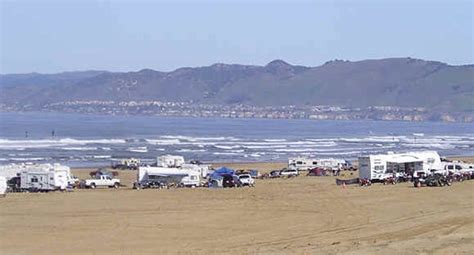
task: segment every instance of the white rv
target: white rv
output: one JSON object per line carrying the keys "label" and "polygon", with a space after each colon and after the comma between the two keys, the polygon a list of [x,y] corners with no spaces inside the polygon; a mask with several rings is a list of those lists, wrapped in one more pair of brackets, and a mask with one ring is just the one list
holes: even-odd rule
{"label": "white rv", "polygon": [[7,181],[5,177],[1,176],[0,177],[0,197],[5,197],[7,190]]}
{"label": "white rv", "polygon": [[166,167],[170,168],[175,167],[180,167],[185,163],[184,158],[183,156],[168,155],[165,155],[157,157],[157,166],[160,167]]}
{"label": "white rv", "polygon": [[472,164],[465,163],[460,161],[454,161],[450,162],[443,162],[443,166],[445,167],[441,168],[448,173],[473,173],[474,171],[474,165]]}
{"label": "white rv", "polygon": [[27,168],[27,166],[32,166],[35,164],[29,163],[22,163],[20,164],[12,164],[4,165],[0,166],[0,176],[4,177],[7,181],[15,177],[18,177],[21,171]]}
{"label": "white rv", "polygon": [[68,187],[70,178],[70,171],[69,167],[58,165],[60,164],[49,165],[51,164],[42,164],[40,165],[34,165],[27,167],[20,172],[20,187],[22,190],[35,191],[43,191],[64,190]]}
{"label": "white rv", "polygon": [[365,156],[359,157],[359,177],[363,179],[376,180],[382,180],[388,177],[403,173],[416,177],[423,173],[424,175],[429,174],[431,170],[442,169],[442,163],[439,154],[435,151],[416,151],[418,152],[395,153],[391,153]]}
{"label": "white rv", "polygon": [[192,169],[186,168],[155,167],[149,166],[140,166],[138,172],[137,181],[134,185],[136,188],[141,187],[147,187],[151,185],[155,185],[155,182],[164,183],[174,182],[176,184],[186,186],[201,186],[202,178],[201,173]]}
{"label": "white rv", "polygon": [[200,165],[196,164],[182,164],[180,168],[186,170],[195,171],[193,172],[198,172],[201,178],[206,178],[208,175],[210,171],[211,167],[211,165],[201,164]]}
{"label": "white rv", "polygon": [[340,159],[328,158],[324,159],[308,158],[302,157],[299,157],[295,158],[289,158],[288,164],[288,168],[290,169],[299,170],[309,170],[317,167],[334,170],[337,170],[341,168],[347,164],[346,160]]}

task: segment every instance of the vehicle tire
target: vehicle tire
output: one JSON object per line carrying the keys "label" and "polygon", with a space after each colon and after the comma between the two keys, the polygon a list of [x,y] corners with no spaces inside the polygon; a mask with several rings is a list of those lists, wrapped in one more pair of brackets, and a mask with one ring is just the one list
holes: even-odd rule
{"label": "vehicle tire", "polygon": [[120,186],[120,184],[116,182],[116,184],[115,182],[113,187],[116,189],[118,189]]}
{"label": "vehicle tire", "polygon": [[96,184],[95,183],[91,183],[90,187],[91,189],[95,189],[96,188]]}

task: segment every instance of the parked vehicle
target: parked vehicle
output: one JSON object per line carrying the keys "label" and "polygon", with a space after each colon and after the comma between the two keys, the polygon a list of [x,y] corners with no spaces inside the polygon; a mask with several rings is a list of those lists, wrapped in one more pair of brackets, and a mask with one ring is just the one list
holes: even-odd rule
{"label": "parked vehicle", "polygon": [[350,162],[341,159],[327,158],[320,158],[316,159],[316,158],[297,157],[295,158],[289,158],[288,163],[288,168],[297,170],[301,171],[302,170],[309,170],[318,167],[330,170],[338,170],[351,165]]}
{"label": "parked vehicle", "polygon": [[163,188],[167,185],[157,176],[151,175],[145,180],[140,181],[142,182],[135,182],[133,188],[139,190],[139,189],[152,188]]}
{"label": "parked vehicle", "polygon": [[270,172],[269,177],[272,178],[279,178],[281,175],[281,170],[274,170]]}
{"label": "parked vehicle", "polygon": [[284,169],[280,171],[280,175],[282,176],[291,177],[295,177],[299,175],[299,174],[298,170],[294,169]]}
{"label": "parked vehicle", "polygon": [[253,187],[255,184],[255,179],[249,174],[240,174],[242,175],[238,175],[238,177],[243,186],[248,186]]}
{"label": "parked vehicle", "polygon": [[196,173],[190,172],[188,175],[182,178],[180,184],[181,187],[191,187],[193,188],[201,186],[201,180],[199,174],[200,173],[194,172]]}
{"label": "parked vehicle", "polygon": [[397,183],[397,179],[394,177],[387,177],[389,178],[385,178],[383,181],[383,185],[388,185],[390,184],[395,185]]}
{"label": "parked vehicle", "polygon": [[363,179],[359,179],[359,182],[360,186],[371,186],[372,183],[371,182],[369,179],[365,179],[365,178]]}
{"label": "parked vehicle", "polygon": [[440,174],[431,174],[433,175],[429,175],[426,177],[420,177],[415,179],[414,182],[414,187],[431,186],[441,186],[439,187],[446,186],[451,186],[452,182],[451,179],[444,175]]}
{"label": "parked vehicle", "polygon": [[326,175],[326,170],[322,168],[318,167],[312,169],[310,169],[307,174],[307,176],[326,176],[327,174]]}
{"label": "parked vehicle", "polygon": [[395,174],[402,173],[416,177],[423,174],[425,175],[429,174],[431,169],[441,169],[441,160],[439,154],[435,151],[413,151],[415,152],[396,153],[390,152],[386,154],[370,155],[359,157],[359,177],[362,179],[370,179],[372,182],[377,181],[382,181],[386,178],[394,175]]}
{"label": "parked vehicle", "polygon": [[69,178],[68,171],[60,169],[38,168],[32,168],[34,169],[23,170],[20,174],[20,189],[23,191],[36,192],[45,191],[66,190],[69,184]]}
{"label": "parked vehicle", "polygon": [[185,161],[183,156],[169,155],[165,155],[157,157],[157,162],[156,166],[159,167],[173,168],[180,167],[184,164],[185,164]]}
{"label": "parked vehicle", "polygon": [[162,167],[144,166],[140,166],[138,171],[137,178],[136,182],[134,184],[134,188],[138,189],[149,188],[158,188],[174,186],[187,187],[197,187],[202,186],[204,181],[201,176],[204,172],[202,171],[207,169],[202,166],[196,165],[191,165],[188,168],[185,163],[180,167]]}
{"label": "parked vehicle", "polygon": [[21,188],[20,186],[21,182],[21,178],[18,176],[12,178],[7,181],[8,192],[21,192]]}
{"label": "parked vehicle", "polygon": [[33,191],[43,191],[66,190],[72,180],[69,167],[59,164],[45,164],[23,163],[18,164],[11,164],[3,166],[0,166],[0,176],[2,176],[6,179],[8,188],[10,192]]}
{"label": "parked vehicle", "polygon": [[137,170],[140,164],[140,160],[139,159],[131,158],[130,159],[126,159],[122,160],[118,163],[112,165],[113,170],[114,169],[129,170]]}
{"label": "parked vehicle", "polygon": [[1,176],[0,177],[0,197],[5,197],[6,195],[8,185],[7,187],[7,181],[5,177]]}
{"label": "parked vehicle", "polygon": [[120,187],[120,179],[113,178],[108,175],[102,175],[98,177],[100,178],[92,179],[87,179],[83,181],[82,180],[81,187],[94,189],[98,187],[103,187],[116,188],[116,189]]}
{"label": "parked vehicle", "polygon": [[226,174],[222,174],[224,175],[221,175],[223,179],[222,184],[222,185],[224,188],[235,187],[241,187],[242,185],[242,184],[238,176],[234,175]]}

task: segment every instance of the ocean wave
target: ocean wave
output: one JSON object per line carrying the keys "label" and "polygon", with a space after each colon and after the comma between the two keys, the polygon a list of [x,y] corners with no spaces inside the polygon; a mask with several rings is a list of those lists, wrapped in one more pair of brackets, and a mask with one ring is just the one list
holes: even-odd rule
{"label": "ocean wave", "polygon": [[92,158],[101,159],[108,159],[112,157],[111,155],[95,155],[91,157],[94,157]]}
{"label": "ocean wave", "polygon": [[421,143],[413,143],[411,144],[403,144],[401,145],[405,147],[416,148],[420,148],[439,149],[443,149],[445,150],[454,149],[457,147],[455,146],[450,144],[432,143],[425,143],[427,144]]}
{"label": "ocean wave", "polygon": [[353,138],[339,138],[338,140],[342,142],[351,143],[398,143],[407,137],[403,136],[369,136],[371,137]]}
{"label": "ocean wave", "polygon": [[285,139],[264,139],[265,142],[284,142],[288,140]]}
{"label": "ocean wave", "polygon": [[176,152],[205,152],[208,150],[202,149],[178,149],[180,150],[176,150]]}
{"label": "ocean wave", "polygon": [[157,145],[177,145],[181,143],[182,142],[178,139],[145,139],[146,142],[150,144]]}
{"label": "ocean wave", "polygon": [[216,155],[230,155],[228,156],[236,155],[240,155],[240,153],[230,152],[214,152],[211,154]]}
{"label": "ocean wave", "polygon": [[26,162],[33,161],[44,161],[52,159],[48,157],[29,157],[27,158],[10,158],[7,160],[12,161],[22,161]]}
{"label": "ocean wave", "polygon": [[160,138],[169,139],[173,139],[184,140],[193,142],[202,141],[223,141],[227,140],[232,141],[236,141],[240,140],[240,139],[233,137],[200,137],[184,136],[176,135],[178,136],[166,135],[164,136],[160,136]]}
{"label": "ocean wave", "polygon": [[126,149],[128,150],[126,151],[135,152],[144,153],[148,152],[148,148],[146,147],[131,147]]}
{"label": "ocean wave", "polygon": [[64,147],[60,149],[65,150],[83,151],[87,151],[96,150],[99,148],[93,147]]}
{"label": "ocean wave", "polygon": [[242,147],[239,145],[228,146],[222,145],[214,145],[215,148],[229,150],[236,149]]}
{"label": "ocean wave", "polygon": [[125,143],[125,139],[107,139],[83,140],[68,138],[61,139],[48,139],[26,140],[18,140],[0,139],[0,149],[21,149],[57,147],[60,147],[72,145],[77,145],[100,144],[120,144]]}

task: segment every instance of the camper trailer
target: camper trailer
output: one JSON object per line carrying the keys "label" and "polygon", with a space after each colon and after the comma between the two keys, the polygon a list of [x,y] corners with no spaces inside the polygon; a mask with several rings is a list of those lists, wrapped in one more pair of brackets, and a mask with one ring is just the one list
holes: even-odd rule
{"label": "camper trailer", "polygon": [[4,165],[0,166],[0,176],[4,177],[7,181],[15,177],[18,177],[21,171],[25,169],[29,166],[34,166],[34,164],[30,163],[22,163],[20,164],[12,164]]}
{"label": "camper trailer", "polygon": [[7,181],[5,177],[1,176],[0,177],[0,197],[5,197],[7,190]]}
{"label": "camper trailer", "polygon": [[[7,181],[7,183],[14,178],[18,178],[19,185],[15,185],[14,189],[18,191],[25,190],[31,190],[44,191],[60,189],[64,190],[70,184],[75,181],[71,175],[69,167],[58,164],[43,164],[23,163],[18,164],[12,164],[0,166],[0,176],[4,177]],[[15,183],[18,181],[14,181],[11,183]]]}
{"label": "camper trailer", "polygon": [[198,172],[201,178],[206,178],[208,175],[210,171],[211,167],[211,165],[201,164],[182,164],[180,168],[186,170]]}
{"label": "camper trailer", "polygon": [[134,188],[138,189],[143,188],[159,187],[173,183],[177,185],[184,186],[194,187],[201,186],[202,180],[201,173],[192,169],[186,168],[157,167],[147,166],[141,166],[138,171],[137,180],[134,184]]}
{"label": "camper trailer", "polygon": [[341,159],[328,158],[324,159],[308,158],[302,157],[298,157],[296,158],[289,158],[288,164],[288,168],[290,169],[297,170],[309,170],[318,167],[326,169],[335,170],[337,170],[347,165],[348,164],[345,160]]}
{"label": "camper trailer", "polygon": [[112,165],[113,170],[114,169],[129,170],[137,170],[140,164],[140,159],[130,158],[128,159],[124,159],[122,160],[118,163]]}
{"label": "camper trailer", "polygon": [[157,157],[157,167],[166,167],[171,168],[176,167],[180,167],[185,163],[184,158],[183,156],[168,155],[165,155]]}
{"label": "camper trailer", "polygon": [[69,167],[62,166],[57,164],[53,165],[47,164],[43,164],[41,165],[35,165],[22,170],[20,173],[20,189],[27,191],[45,191],[64,190],[69,186],[70,172]]}
{"label": "camper trailer", "polygon": [[383,180],[389,177],[405,174],[410,176],[417,177],[424,174],[425,175],[429,174],[431,170],[441,169],[442,167],[440,156],[436,151],[416,151],[418,152],[395,153],[391,153],[365,156],[359,157],[359,176],[361,179],[376,180]]}

